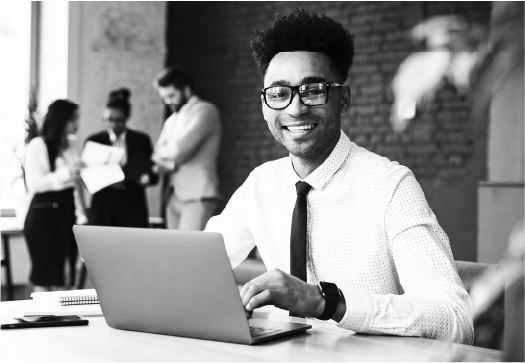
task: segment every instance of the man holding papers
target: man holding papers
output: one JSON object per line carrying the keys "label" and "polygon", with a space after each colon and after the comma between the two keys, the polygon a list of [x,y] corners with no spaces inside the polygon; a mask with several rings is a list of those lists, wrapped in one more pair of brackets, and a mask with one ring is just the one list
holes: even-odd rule
{"label": "man holding papers", "polygon": [[110,93],[103,116],[107,129],[88,138],[84,149],[83,161],[90,166],[83,170],[81,175],[87,188],[93,195],[89,218],[89,222],[93,225],[147,228],[149,215],[145,191],[145,187],[156,183],[158,178],[151,170],[152,143],[148,135],[127,128],[126,124],[131,114],[131,107],[129,100],[131,94],[128,89],[119,89]]}

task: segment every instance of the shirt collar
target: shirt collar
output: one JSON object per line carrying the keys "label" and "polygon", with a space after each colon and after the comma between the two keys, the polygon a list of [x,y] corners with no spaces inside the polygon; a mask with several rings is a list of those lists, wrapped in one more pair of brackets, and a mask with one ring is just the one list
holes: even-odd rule
{"label": "shirt collar", "polygon": [[[348,156],[351,144],[349,139],[341,129],[341,134],[338,142],[327,159],[309,175],[303,180],[318,190],[323,188],[326,183],[332,178],[335,173],[341,166]],[[294,176],[293,180],[297,181],[301,180],[295,172],[291,159],[289,157],[290,165],[290,169]]]}
{"label": "shirt collar", "polygon": [[110,129],[108,129],[107,132],[108,132],[111,143],[115,143],[118,140],[124,141],[125,140],[127,131],[125,129],[117,138],[117,135]]}
{"label": "shirt collar", "polygon": [[181,114],[184,110],[197,103],[199,100],[198,96],[194,94],[194,95],[191,96],[185,104],[183,104],[179,111],[178,110],[177,114]]}

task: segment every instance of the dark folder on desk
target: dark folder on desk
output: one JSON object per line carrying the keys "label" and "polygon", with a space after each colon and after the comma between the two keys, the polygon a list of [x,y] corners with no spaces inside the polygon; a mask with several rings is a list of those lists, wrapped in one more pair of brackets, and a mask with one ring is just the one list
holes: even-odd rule
{"label": "dark folder on desk", "polygon": [[172,231],[168,230],[87,226],[75,226],[74,231],[77,243],[98,296],[104,316],[109,326],[120,329],[245,344],[255,344],[278,337],[308,330],[312,325],[298,323],[246,318],[243,306],[221,235],[217,233]]}

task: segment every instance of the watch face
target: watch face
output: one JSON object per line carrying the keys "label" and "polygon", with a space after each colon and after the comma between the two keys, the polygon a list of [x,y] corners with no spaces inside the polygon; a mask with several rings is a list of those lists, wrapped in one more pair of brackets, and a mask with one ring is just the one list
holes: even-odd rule
{"label": "watch face", "polygon": [[328,282],[319,282],[319,284],[323,293],[328,296],[340,297],[339,289],[338,288],[336,284]]}

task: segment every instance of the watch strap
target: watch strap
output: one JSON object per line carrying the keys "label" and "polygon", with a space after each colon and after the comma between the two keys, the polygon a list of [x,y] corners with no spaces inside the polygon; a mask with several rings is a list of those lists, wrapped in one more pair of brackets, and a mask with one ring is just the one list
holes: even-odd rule
{"label": "watch strap", "polygon": [[332,318],[336,311],[340,300],[342,296],[333,296],[326,294],[323,290],[321,285],[319,285],[320,290],[325,300],[325,305],[324,312],[316,319],[323,320],[328,320]]}

